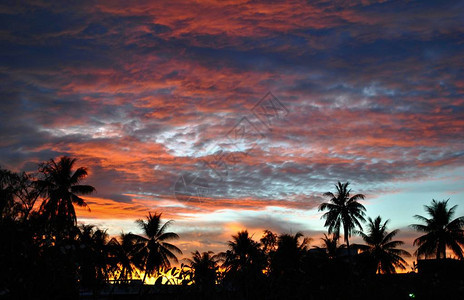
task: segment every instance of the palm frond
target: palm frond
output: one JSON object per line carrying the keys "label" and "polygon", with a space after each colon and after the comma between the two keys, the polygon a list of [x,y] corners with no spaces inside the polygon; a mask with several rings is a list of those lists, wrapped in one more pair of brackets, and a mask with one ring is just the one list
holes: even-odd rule
{"label": "palm frond", "polygon": [[71,192],[77,194],[84,195],[88,195],[96,191],[96,190],[93,186],[87,185],[73,185],[75,186],[71,186]]}

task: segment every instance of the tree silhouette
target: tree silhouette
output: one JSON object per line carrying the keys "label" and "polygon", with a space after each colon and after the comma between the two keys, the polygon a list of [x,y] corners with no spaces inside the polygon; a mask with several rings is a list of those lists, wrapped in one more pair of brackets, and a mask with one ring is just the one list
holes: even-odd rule
{"label": "tree silhouette", "polygon": [[301,286],[308,281],[306,281],[306,276],[305,260],[310,239],[304,237],[302,233],[298,232],[295,234],[283,234],[279,235],[277,243],[277,249],[270,253],[271,261],[270,266],[269,279],[271,283],[270,286],[272,289],[271,293],[280,299],[285,297],[291,299],[306,298],[301,292]]}
{"label": "tree silhouette", "polygon": [[[40,165],[38,181],[32,173],[16,173],[0,168],[0,281],[0,294],[9,299],[79,299],[79,288],[91,288],[95,298],[111,277],[115,283],[126,282],[144,272],[142,284],[148,276],[160,275],[156,283],[161,285],[164,279],[181,286],[173,288],[175,299],[188,295],[202,299],[232,298],[237,299],[310,299],[315,298],[338,299],[344,296],[366,299],[375,295],[386,300],[419,286],[423,295],[433,294],[434,285],[449,292],[451,299],[460,287],[459,262],[451,262],[443,272],[434,273],[432,285],[426,270],[410,276],[367,276],[371,273],[394,273],[395,269],[404,269],[406,264],[403,258],[410,254],[398,247],[404,242],[394,240],[399,230],[388,231],[389,220],[383,221],[380,216],[374,219],[368,218],[366,232],[361,231],[365,208],[357,201],[365,198],[362,194],[351,196],[347,183],[337,183],[335,193],[328,192],[324,194],[330,200],[320,205],[328,232],[322,239],[325,252],[308,250],[309,239],[303,239],[302,233],[277,235],[267,229],[258,243],[246,230],[236,233],[228,243],[228,252],[216,255],[212,252],[193,252],[188,266],[170,268],[180,250],[170,242],[179,235],[167,231],[172,221],[161,223],[161,214],[148,214],[145,220],[136,220],[144,234],[123,234],[110,240],[106,232],[91,225],[77,225],[74,205],[86,206],[85,201],[78,196],[92,193],[95,189],[80,182],[88,175],[84,167],[73,170],[76,160],[63,156],[58,161],[50,160]],[[446,250],[452,250],[458,258],[463,259],[464,231],[464,217],[452,219],[457,206],[448,207],[448,200],[440,202],[433,200],[431,205],[425,207],[430,219],[415,215],[423,224],[410,225],[425,234],[415,240],[414,244],[419,246],[415,255],[435,256],[439,259],[446,257]],[[365,245],[350,245],[362,251],[359,255],[347,259],[339,255],[344,245],[339,246],[341,229],[348,248],[350,234],[360,234]],[[38,211],[33,206],[40,196],[45,197]],[[225,272],[217,272],[220,267]],[[112,294],[117,285],[113,285]]]}
{"label": "tree silhouette", "polygon": [[20,209],[19,205],[15,201],[15,196],[16,190],[15,186],[18,178],[17,174],[5,169],[0,169],[0,222],[4,220],[14,220],[18,214],[18,212]]}
{"label": "tree silhouette", "polygon": [[110,265],[108,243],[108,235],[105,230],[99,229],[92,225],[79,225],[78,240],[78,261],[80,266],[81,282],[82,285],[93,289],[94,293],[109,279],[109,267]]}
{"label": "tree silhouette", "polygon": [[266,258],[260,244],[252,239],[247,230],[243,230],[232,236],[232,240],[228,242],[229,250],[226,251],[225,256],[225,260],[223,266],[226,267],[226,273],[225,280],[234,284],[243,295],[242,296],[246,298],[252,298],[254,293],[258,291],[264,277],[263,271],[266,265]]}
{"label": "tree silhouette", "polygon": [[345,244],[339,245],[339,239],[334,236],[330,237],[324,233],[324,237],[320,239],[324,242],[322,247],[316,246],[313,247],[320,250],[324,249],[326,254],[328,258],[332,259],[338,257],[340,254],[341,250],[345,248],[346,246]]}
{"label": "tree silhouette", "polygon": [[268,274],[270,271],[271,253],[275,251],[277,247],[277,242],[278,238],[277,234],[276,234],[269,230],[264,230],[263,235],[260,240],[263,253],[264,253],[266,261],[265,273]]}
{"label": "tree silhouette", "polygon": [[167,269],[171,266],[170,260],[177,262],[179,261],[174,253],[182,254],[182,251],[177,247],[167,242],[167,241],[180,238],[176,233],[166,231],[173,221],[172,220],[168,221],[163,225],[161,223],[161,214],[154,213],[153,216],[150,212],[145,221],[143,220],[137,220],[136,222],[143,231],[144,236],[134,235],[138,242],[143,244],[143,247],[140,252],[144,261],[143,267],[144,275],[142,282],[143,284],[147,276],[157,275],[160,268]]}
{"label": "tree silhouette", "polygon": [[463,252],[461,246],[464,246],[464,215],[453,220],[453,218],[457,205],[449,208],[447,206],[449,200],[437,201],[433,199],[431,205],[425,205],[424,208],[431,218],[430,219],[416,214],[414,217],[426,224],[412,224],[411,227],[420,232],[426,233],[413,241],[415,245],[419,246],[415,254],[419,257],[423,255],[427,257],[435,255],[437,260],[446,258],[446,250],[447,246],[459,259],[464,259]]}
{"label": "tree silhouette", "polygon": [[194,251],[196,252],[192,252],[192,259],[186,259],[188,262],[188,266],[191,270],[193,283],[197,286],[201,293],[202,292],[210,291],[214,288],[217,278],[217,274],[219,266],[218,263],[223,260],[223,254],[221,253],[214,255],[214,252],[210,251],[201,253],[198,251]]}
{"label": "tree silhouette", "polygon": [[138,270],[143,268],[143,262],[140,255],[138,255],[143,247],[143,244],[137,242],[137,238],[131,233],[126,234],[120,233],[119,238],[113,237],[108,243],[108,247],[110,254],[110,263],[112,272],[119,283],[126,282],[136,276],[138,276]]}
{"label": "tree silhouette", "polygon": [[41,190],[42,190],[46,197],[41,206],[40,210],[43,217],[55,224],[60,228],[69,227],[75,225],[77,221],[74,205],[85,207],[87,206],[85,200],[77,195],[88,195],[94,192],[95,188],[89,185],[81,185],[80,183],[88,174],[87,169],[83,167],[77,168],[75,172],[72,171],[76,160],[66,156],[62,156],[58,162],[52,159],[41,165],[39,171],[44,177],[36,182]]}
{"label": "tree silhouette", "polygon": [[277,234],[276,234],[269,230],[264,230],[264,233],[261,239],[260,240],[264,253],[268,253],[275,250],[277,246],[277,241],[278,237]]}
{"label": "tree silhouette", "polygon": [[226,253],[225,265],[235,271],[253,268],[253,269],[261,267],[263,262],[263,254],[260,248],[260,244],[252,239],[247,230],[243,231],[237,233],[239,234],[232,236],[233,240],[228,242],[228,244],[230,249]]}
{"label": "tree silhouette", "polygon": [[33,210],[35,204],[38,199],[44,190],[37,186],[37,182],[33,175],[23,172],[18,174],[15,186],[15,194],[18,200],[21,205],[21,212],[23,221],[27,219]]}
{"label": "tree silhouette", "polygon": [[272,254],[271,265],[271,273],[276,273],[280,276],[288,277],[288,273],[295,273],[299,268],[303,255],[306,253],[310,240],[309,238],[304,238],[303,234],[298,231],[295,235],[283,234],[278,237],[277,248]]}
{"label": "tree silhouette", "polygon": [[376,273],[388,273],[386,274],[396,273],[395,267],[404,270],[407,263],[401,256],[409,257],[410,255],[407,251],[396,248],[405,243],[401,241],[392,241],[393,237],[398,234],[399,230],[394,230],[390,232],[387,231],[387,225],[390,220],[386,220],[382,225],[382,220],[379,215],[375,220],[368,218],[368,230],[367,234],[359,231],[355,232],[360,235],[366,244],[367,245],[357,245],[360,250],[365,254],[367,254],[374,263],[376,267]]}
{"label": "tree silhouette", "polygon": [[335,185],[337,190],[336,195],[331,192],[324,193],[324,196],[330,198],[329,202],[323,203],[319,206],[319,211],[328,211],[321,218],[326,220],[324,226],[329,228],[328,229],[329,234],[333,233],[336,238],[338,239],[340,235],[340,227],[343,226],[344,232],[344,237],[348,250],[349,255],[351,255],[350,249],[349,238],[351,235],[353,230],[357,227],[362,231],[362,226],[360,221],[365,221],[364,217],[365,215],[365,207],[357,201],[365,198],[364,194],[357,194],[350,197],[351,189],[348,189],[349,182],[343,183],[339,182]]}

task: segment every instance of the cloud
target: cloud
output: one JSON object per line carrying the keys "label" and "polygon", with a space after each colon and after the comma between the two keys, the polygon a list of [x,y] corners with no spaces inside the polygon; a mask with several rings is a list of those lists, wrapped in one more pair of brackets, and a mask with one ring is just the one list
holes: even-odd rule
{"label": "cloud", "polygon": [[[273,206],[294,213],[311,212],[323,201],[322,196],[337,181],[350,181],[355,189],[375,199],[381,194],[395,193],[393,185],[399,182],[429,180],[439,173],[463,168],[464,95],[462,25],[462,2],[443,4],[431,2],[394,3],[379,1],[364,1],[345,4],[328,2],[276,1],[268,2],[204,1],[200,3],[163,1],[139,1],[129,4],[119,1],[83,1],[66,4],[31,1],[20,6],[15,3],[0,7],[2,51],[0,62],[0,164],[11,169],[35,171],[36,163],[63,155],[79,157],[78,166],[89,166],[90,175],[86,182],[95,186],[98,193],[89,199],[92,212],[79,211],[78,217],[96,222],[143,217],[150,210],[161,210],[170,218],[184,220],[189,214],[216,213],[228,208],[243,214],[269,210]],[[267,129],[251,110],[269,90],[288,108],[288,114]],[[216,232],[198,229],[204,246],[210,238],[219,249],[223,231],[244,226],[261,229],[267,224],[276,230],[283,230],[276,220],[267,216],[233,220]],[[175,183],[183,173],[198,176],[208,184],[208,194],[200,201],[182,201],[175,197]],[[248,140],[235,142],[228,139],[228,133],[244,118],[254,125],[262,138],[257,142]],[[228,176],[220,177],[204,163],[218,158],[216,146],[225,147],[227,153],[239,156],[240,160],[227,162]],[[232,153],[236,145],[242,153]],[[305,224],[296,222],[290,228]]]}

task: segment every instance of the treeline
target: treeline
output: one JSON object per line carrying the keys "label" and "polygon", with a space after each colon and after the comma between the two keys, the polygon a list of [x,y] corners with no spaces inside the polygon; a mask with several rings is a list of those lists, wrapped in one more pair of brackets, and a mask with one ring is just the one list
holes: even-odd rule
{"label": "treeline", "polygon": [[[61,157],[58,161],[52,160],[40,164],[37,174],[16,173],[0,168],[0,297],[7,299],[77,299],[81,290],[91,291],[96,297],[104,290],[114,298],[118,287],[132,286],[131,281],[138,279],[145,283],[147,277],[158,277],[155,286],[170,284],[181,286],[171,298],[225,299],[340,299],[346,297],[365,299],[373,297],[380,299],[394,298],[399,299],[422,295],[424,299],[433,294],[437,286],[448,288],[439,295],[455,295],[464,291],[464,282],[458,278],[434,278],[435,288],[425,279],[414,279],[415,273],[401,281],[380,274],[391,274],[408,267],[404,259],[412,254],[400,248],[403,242],[395,239],[398,230],[388,230],[388,220],[367,217],[365,207],[360,203],[365,197],[361,194],[352,195],[348,183],[336,183],[336,191],[324,193],[328,201],[320,205],[328,232],[322,239],[320,247],[309,245],[317,242],[300,234],[276,234],[266,229],[259,241],[253,239],[246,230],[233,235],[225,252],[219,253],[197,251],[175,268],[170,267],[182,252],[175,244],[178,234],[169,231],[170,221],[162,222],[160,213],[149,214],[145,219],[136,221],[143,234],[124,233],[117,237],[109,237],[106,231],[91,225],[78,225],[74,206],[88,206],[81,196],[93,193],[96,188],[81,183],[87,175],[86,169],[81,167],[74,170],[76,159]],[[452,218],[457,206],[448,207],[448,201],[434,201],[425,207],[428,217],[415,215],[419,223],[410,226],[423,234],[413,242],[417,247],[416,257],[430,257],[444,261],[448,249],[458,260],[463,260],[464,230],[464,217]],[[350,238],[354,233],[363,239],[364,244],[350,244]],[[141,284],[137,291],[142,296],[151,297]],[[108,283],[113,283],[108,293]],[[409,267],[415,272],[415,265]]]}

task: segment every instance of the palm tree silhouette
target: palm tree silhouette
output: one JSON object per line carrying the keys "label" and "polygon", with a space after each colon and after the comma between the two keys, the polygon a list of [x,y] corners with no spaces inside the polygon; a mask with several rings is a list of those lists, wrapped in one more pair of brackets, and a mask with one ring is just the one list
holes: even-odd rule
{"label": "palm tree silhouette", "polygon": [[108,246],[111,257],[110,260],[111,260],[110,264],[113,272],[117,277],[116,281],[121,282],[126,282],[131,279],[135,276],[133,275],[138,276],[137,270],[143,268],[143,262],[137,254],[141,252],[143,245],[142,243],[137,243],[137,239],[134,235],[130,233],[126,234],[121,232],[119,239],[114,237],[108,242]]}
{"label": "palm tree silhouette", "polygon": [[324,196],[329,197],[329,202],[323,203],[319,206],[319,211],[329,210],[321,218],[326,220],[324,226],[328,228],[328,234],[334,233],[335,238],[339,239],[340,233],[340,227],[343,226],[344,232],[344,237],[347,247],[349,256],[351,256],[349,240],[353,230],[357,227],[362,231],[362,227],[360,220],[364,222],[365,211],[365,207],[357,201],[365,198],[364,194],[357,194],[350,197],[351,189],[348,189],[349,182],[343,183],[339,182],[335,185],[338,193],[336,195],[331,192],[324,193]]}
{"label": "palm tree silhouette", "polygon": [[397,235],[399,231],[398,229],[388,232],[387,229],[387,225],[390,220],[386,220],[382,225],[382,220],[379,215],[375,220],[368,218],[368,230],[367,234],[359,231],[355,232],[360,235],[366,244],[367,245],[357,245],[361,251],[369,256],[369,258],[375,263],[377,275],[381,273],[386,274],[396,273],[395,267],[404,270],[407,263],[401,256],[405,256],[407,257],[411,256],[408,252],[402,249],[396,249],[399,246],[405,243],[401,241],[392,241],[393,237]]}
{"label": "palm tree silhouette", "polygon": [[109,262],[108,235],[106,231],[97,228],[93,225],[80,225],[78,233],[78,242],[79,244],[78,259],[80,267],[80,271],[82,278],[82,285],[93,288],[95,294],[97,290],[109,277]]}
{"label": "palm tree silhouette", "polygon": [[414,240],[414,244],[419,246],[415,254],[418,256],[424,255],[425,257],[429,257],[435,255],[437,260],[446,258],[446,250],[447,246],[459,259],[464,259],[462,247],[464,244],[464,215],[453,220],[452,219],[458,205],[456,205],[448,209],[447,205],[449,200],[437,201],[433,199],[430,206],[425,205],[425,210],[431,217],[430,219],[416,214],[414,217],[426,224],[412,224],[411,227],[420,232],[427,233]]}
{"label": "palm tree silhouette", "polygon": [[198,251],[194,251],[196,252],[192,252],[192,259],[186,259],[188,263],[188,267],[192,270],[192,275],[191,277],[195,285],[198,286],[199,290],[203,292],[204,291],[209,290],[214,287],[217,279],[217,274],[219,266],[218,263],[223,260],[223,254],[221,253],[214,255],[214,252],[210,251],[201,253]]}
{"label": "palm tree silhouette", "polygon": [[78,168],[73,174],[72,170],[77,159],[64,156],[57,162],[52,159],[47,162],[42,164],[39,171],[43,174],[44,178],[37,181],[38,186],[44,193],[47,198],[43,202],[40,209],[42,215],[48,220],[53,222],[57,225],[67,227],[75,225],[77,221],[74,204],[83,207],[87,207],[85,200],[77,195],[88,195],[94,192],[95,188],[89,185],[81,185],[80,183],[88,174],[86,168],[82,167]]}
{"label": "palm tree silhouette", "polygon": [[[295,235],[287,234],[283,234],[278,237],[277,248],[272,255],[271,266],[271,273],[277,273],[278,276],[288,276],[288,273],[295,273],[299,268],[303,255],[306,253],[310,240],[309,238],[304,238],[303,234],[298,231]],[[301,237],[303,239],[300,241]]]}
{"label": "palm tree silhouette", "polygon": [[253,269],[259,268],[263,267],[264,260],[264,256],[260,248],[260,244],[252,239],[247,230],[243,230],[236,235],[231,236],[233,240],[228,242],[230,250],[225,253],[226,257],[224,265],[232,271],[237,271]]}
{"label": "palm tree silhouette", "polygon": [[144,283],[147,276],[157,275],[160,268],[165,269],[169,269],[171,265],[170,260],[177,262],[179,261],[174,253],[182,254],[182,251],[173,244],[166,242],[173,239],[178,239],[179,237],[176,233],[170,232],[166,232],[167,228],[172,224],[173,220],[167,221],[163,226],[161,223],[161,214],[154,213],[153,216],[150,212],[145,221],[143,220],[137,220],[136,222],[143,231],[144,236],[134,235],[138,242],[143,244],[143,248],[141,249],[140,253],[144,259],[143,269],[144,273],[142,284]]}
{"label": "palm tree silhouette", "polygon": [[346,246],[345,244],[339,245],[339,239],[338,239],[333,235],[330,237],[324,233],[324,237],[322,238],[321,239],[323,243],[323,247],[315,246],[314,247],[314,248],[319,249],[324,249],[326,254],[328,258],[332,259],[338,257],[340,254],[341,250],[345,248]]}
{"label": "palm tree silhouette", "polygon": [[232,236],[232,240],[228,242],[229,250],[226,251],[225,256],[225,260],[223,265],[226,269],[226,274],[224,278],[225,283],[229,282],[233,284],[244,299],[251,299],[257,297],[262,284],[264,277],[263,271],[266,266],[266,257],[259,242],[254,241],[246,229]]}

